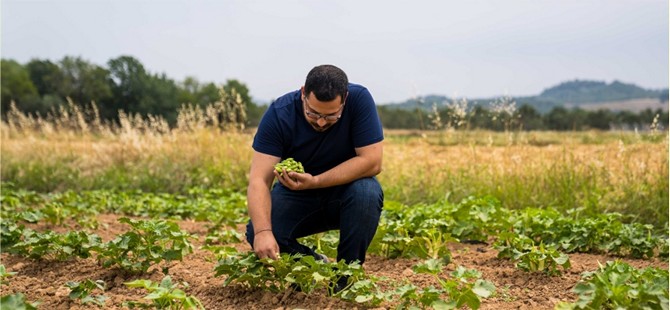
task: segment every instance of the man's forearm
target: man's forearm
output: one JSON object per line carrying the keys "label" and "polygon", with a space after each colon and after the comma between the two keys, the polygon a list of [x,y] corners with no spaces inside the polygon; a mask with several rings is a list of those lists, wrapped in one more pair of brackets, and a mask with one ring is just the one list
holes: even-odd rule
{"label": "man's forearm", "polygon": [[262,230],[272,229],[271,218],[271,197],[269,187],[263,182],[250,182],[247,191],[247,198],[248,210],[255,232]]}
{"label": "man's forearm", "polygon": [[381,172],[381,161],[374,161],[364,157],[356,156],[317,176],[317,183],[319,188],[335,186],[348,183],[361,178],[375,176]]}

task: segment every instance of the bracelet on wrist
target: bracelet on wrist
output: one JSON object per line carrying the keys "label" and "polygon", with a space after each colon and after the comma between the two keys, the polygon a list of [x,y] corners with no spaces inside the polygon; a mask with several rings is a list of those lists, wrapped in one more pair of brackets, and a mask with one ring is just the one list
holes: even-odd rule
{"label": "bracelet on wrist", "polygon": [[260,230],[254,233],[254,236],[258,235],[260,233],[267,231],[272,231],[272,229],[263,229],[261,230]]}

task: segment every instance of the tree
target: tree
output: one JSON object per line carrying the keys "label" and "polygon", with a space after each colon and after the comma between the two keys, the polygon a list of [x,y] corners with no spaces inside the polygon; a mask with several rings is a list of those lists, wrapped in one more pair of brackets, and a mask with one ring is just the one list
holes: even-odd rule
{"label": "tree", "polygon": [[40,96],[42,97],[46,95],[54,95],[58,93],[58,80],[62,75],[62,74],[58,65],[48,60],[33,59],[25,65],[29,73],[30,78],[35,86]]}
{"label": "tree", "polygon": [[77,104],[86,105],[93,101],[105,101],[110,99],[113,95],[109,79],[109,71],[99,66],[90,63],[78,57],[65,56],[60,62],[60,72],[58,90],[58,94],[62,97],[70,97]]}
{"label": "tree", "polygon": [[564,107],[560,106],[558,107],[554,107],[545,117],[545,123],[548,129],[553,130],[569,130],[571,127],[571,123],[569,117],[569,111]]}
{"label": "tree", "polygon": [[419,119],[416,113],[407,110],[390,108],[383,106],[378,106],[377,109],[380,119],[384,128],[395,129],[418,129],[420,125]]}
{"label": "tree", "polygon": [[146,90],[148,87],[149,77],[144,67],[138,60],[131,56],[121,56],[114,59],[109,60],[108,64],[112,86],[113,101],[107,104],[106,110],[111,111],[111,115],[116,116],[117,110],[132,111],[137,111],[140,103],[146,94]]}
{"label": "tree", "polygon": [[243,102],[250,104],[252,103],[251,97],[249,95],[249,90],[246,84],[242,83],[239,81],[235,79],[230,79],[228,80],[227,80],[223,87],[224,91],[225,91],[230,94],[233,89],[234,89],[237,94],[239,94]]}
{"label": "tree", "polygon": [[178,100],[180,104],[185,104],[189,103],[203,107],[218,101],[220,96],[218,87],[213,83],[201,84],[195,77],[187,77],[183,82],[178,85]]}
{"label": "tree", "polygon": [[638,115],[630,111],[619,111],[614,117],[613,122],[620,127],[618,129],[628,129],[641,128],[640,123],[638,119]]}
{"label": "tree", "polygon": [[175,124],[177,117],[177,110],[179,106],[178,95],[178,89],[175,82],[167,77],[165,74],[157,74],[148,76],[147,83],[141,101],[129,111],[144,114],[161,115],[167,120],[169,124]]}
{"label": "tree", "polygon": [[0,82],[1,104],[3,115],[9,108],[11,101],[15,101],[18,109],[28,112],[34,111],[35,103],[39,103],[39,96],[36,88],[32,82],[29,76],[28,70],[20,64],[13,60],[8,60],[2,59],[0,64],[1,80]]}
{"label": "tree", "polygon": [[493,126],[491,113],[487,109],[480,105],[474,105],[471,113],[470,124],[470,128],[475,129],[491,129]]}
{"label": "tree", "polygon": [[569,111],[568,117],[569,123],[569,130],[577,131],[589,128],[588,121],[589,112],[577,107],[575,107]]}
{"label": "tree", "polygon": [[200,90],[200,85],[197,79],[193,77],[188,77],[179,85],[178,96],[178,101],[182,104],[199,104],[198,99],[197,101],[196,95]]}
{"label": "tree", "polygon": [[516,112],[519,116],[519,120],[522,130],[539,130],[544,128],[544,124],[541,116],[534,107],[527,104],[523,104]]}
{"label": "tree", "polygon": [[594,111],[587,114],[587,123],[590,128],[605,130],[610,129],[611,125],[614,120],[614,117],[610,111],[601,109],[600,110]]}
{"label": "tree", "polygon": [[220,95],[219,88],[214,83],[210,82],[200,87],[199,91],[196,94],[196,100],[201,106],[205,106],[209,104],[213,103],[219,100]]}

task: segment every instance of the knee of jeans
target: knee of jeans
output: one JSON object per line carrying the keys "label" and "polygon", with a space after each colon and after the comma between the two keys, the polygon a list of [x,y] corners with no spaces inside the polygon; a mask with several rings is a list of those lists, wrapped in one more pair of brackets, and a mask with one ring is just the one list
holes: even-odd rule
{"label": "knee of jeans", "polygon": [[384,198],[382,189],[378,181],[374,178],[364,178],[352,182],[347,190],[345,199],[351,199],[354,203],[354,205],[364,208],[369,208],[370,206],[374,206],[381,210]]}

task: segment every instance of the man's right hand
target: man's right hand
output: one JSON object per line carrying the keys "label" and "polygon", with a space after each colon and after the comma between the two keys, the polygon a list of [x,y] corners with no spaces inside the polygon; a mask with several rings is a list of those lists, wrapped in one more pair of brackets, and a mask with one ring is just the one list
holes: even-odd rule
{"label": "man's right hand", "polygon": [[275,260],[279,259],[279,247],[273,234],[272,231],[263,231],[255,235],[253,248],[255,252],[259,259],[268,258]]}

